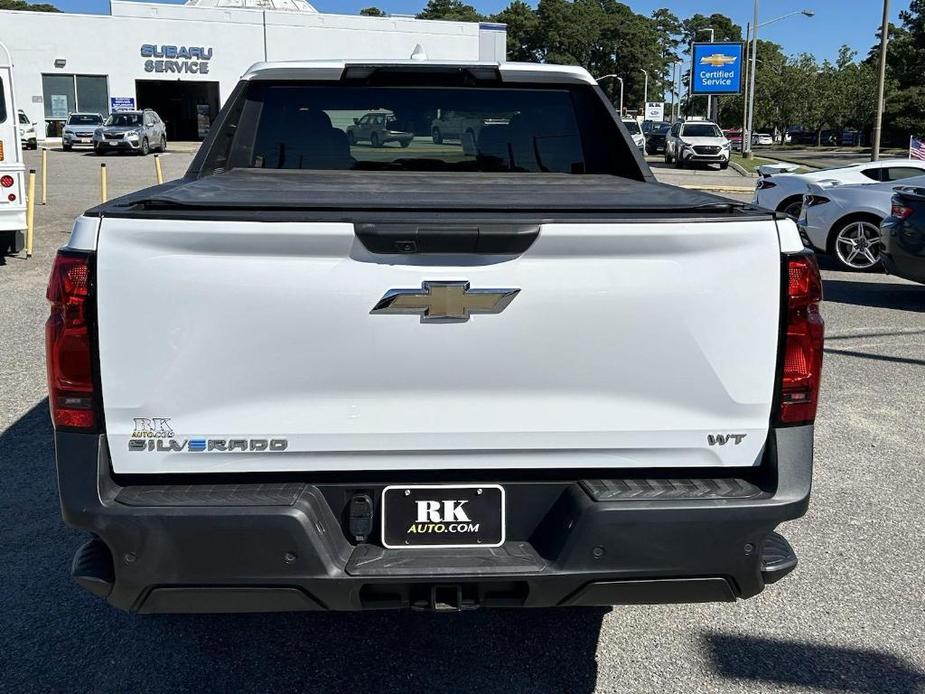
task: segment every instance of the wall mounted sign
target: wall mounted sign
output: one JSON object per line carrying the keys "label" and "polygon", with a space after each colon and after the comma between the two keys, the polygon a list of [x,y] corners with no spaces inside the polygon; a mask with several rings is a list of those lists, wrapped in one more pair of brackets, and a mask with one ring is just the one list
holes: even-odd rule
{"label": "wall mounted sign", "polygon": [[140,51],[141,57],[146,58],[144,65],[145,72],[154,73],[199,74],[209,74],[209,62],[213,55],[212,47],[142,44]]}

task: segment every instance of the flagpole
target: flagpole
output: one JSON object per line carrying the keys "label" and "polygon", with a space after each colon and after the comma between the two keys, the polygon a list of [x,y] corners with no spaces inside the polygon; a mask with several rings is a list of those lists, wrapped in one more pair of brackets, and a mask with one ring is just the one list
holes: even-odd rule
{"label": "flagpole", "polygon": [[911,134],[909,140],[908,158],[912,160],[912,145],[913,137]]}

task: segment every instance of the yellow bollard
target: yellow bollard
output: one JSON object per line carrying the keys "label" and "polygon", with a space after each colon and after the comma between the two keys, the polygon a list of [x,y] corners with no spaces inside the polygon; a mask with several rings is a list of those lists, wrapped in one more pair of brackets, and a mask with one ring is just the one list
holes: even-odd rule
{"label": "yellow bollard", "polygon": [[43,146],[42,151],[41,181],[41,204],[46,206],[47,184],[47,148]]}
{"label": "yellow bollard", "polygon": [[107,171],[106,164],[102,163],[100,166],[100,195],[101,203],[105,203],[108,199],[107,188]]}
{"label": "yellow bollard", "polygon": [[157,185],[163,184],[164,180],[160,161],[159,154],[154,154],[154,159]]}
{"label": "yellow bollard", "polygon": [[27,206],[26,254],[26,258],[32,257],[34,230],[35,185],[36,175],[35,169],[30,169],[28,183]]}

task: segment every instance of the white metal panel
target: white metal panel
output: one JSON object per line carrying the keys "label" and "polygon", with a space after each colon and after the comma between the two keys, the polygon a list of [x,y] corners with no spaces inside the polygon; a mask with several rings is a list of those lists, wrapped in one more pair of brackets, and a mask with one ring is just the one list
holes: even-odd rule
{"label": "white metal panel", "polygon": [[[378,256],[368,253],[345,223],[266,223],[107,219],[102,222],[98,252],[99,323],[103,397],[113,467],[119,473],[223,471],[449,468],[748,466],[757,463],[768,429],[778,340],[779,242],[773,221],[545,225],[533,246],[521,256]],[[420,287],[423,281],[469,280],[473,288],[518,288],[522,290],[502,314],[474,316],[466,323],[429,324],[411,315],[370,315],[370,309],[390,289]],[[188,452],[128,451],[135,418],[168,418],[175,439],[258,437],[288,439],[286,452]],[[707,434],[746,434],[740,445],[708,446]]]}
{"label": "white metal panel", "polygon": [[100,221],[100,217],[95,217],[81,216],[75,220],[67,247],[74,250],[78,250],[95,251],[97,243],[97,234]]}

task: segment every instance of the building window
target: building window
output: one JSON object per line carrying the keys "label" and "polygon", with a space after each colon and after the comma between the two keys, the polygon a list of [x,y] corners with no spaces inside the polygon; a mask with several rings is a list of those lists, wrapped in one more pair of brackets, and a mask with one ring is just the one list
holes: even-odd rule
{"label": "building window", "polygon": [[65,121],[70,112],[90,112],[105,115],[109,110],[107,76],[63,74],[46,74],[42,76],[45,117],[48,120]]}
{"label": "building window", "polygon": [[109,111],[108,85],[106,76],[76,75],[76,84],[78,111],[84,112],[99,113],[105,117]]}

